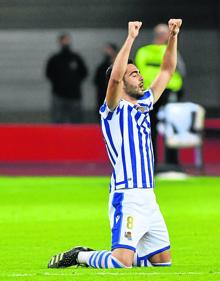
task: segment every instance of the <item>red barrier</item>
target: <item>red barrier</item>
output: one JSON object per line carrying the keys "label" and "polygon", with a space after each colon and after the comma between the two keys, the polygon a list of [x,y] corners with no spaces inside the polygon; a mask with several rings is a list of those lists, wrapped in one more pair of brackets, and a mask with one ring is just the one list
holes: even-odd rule
{"label": "red barrier", "polygon": [[212,129],[219,130],[220,128],[220,119],[218,118],[209,118],[211,119],[206,119],[205,122],[205,128],[208,129]]}
{"label": "red barrier", "polygon": [[100,125],[0,125],[0,161],[75,161],[102,162],[107,160],[107,157],[101,132]]}
{"label": "red barrier", "polygon": [[[108,161],[107,155],[100,127],[99,125],[85,125],[0,125],[0,162],[8,161],[12,162],[21,161],[53,161],[58,162],[62,161],[81,162],[93,162],[102,163]],[[206,138],[204,142],[204,160],[208,163],[220,163],[220,139],[208,139]],[[185,149],[180,151],[180,158],[182,163],[193,163],[193,149]],[[163,150],[162,142],[159,139],[159,159],[162,160]]]}

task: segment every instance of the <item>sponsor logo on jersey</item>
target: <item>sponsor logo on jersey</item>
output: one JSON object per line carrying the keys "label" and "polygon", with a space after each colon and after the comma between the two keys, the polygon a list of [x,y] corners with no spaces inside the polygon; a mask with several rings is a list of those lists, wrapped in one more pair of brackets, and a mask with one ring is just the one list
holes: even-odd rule
{"label": "sponsor logo on jersey", "polygon": [[116,220],[116,224],[117,224],[120,218],[119,214],[117,217],[116,215],[116,219],[114,220]]}

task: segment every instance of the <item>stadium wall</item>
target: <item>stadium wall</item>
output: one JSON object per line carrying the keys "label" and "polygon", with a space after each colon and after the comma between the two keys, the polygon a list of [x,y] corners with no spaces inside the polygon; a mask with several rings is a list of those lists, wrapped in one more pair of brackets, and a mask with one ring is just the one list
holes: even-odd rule
{"label": "stadium wall", "polygon": [[[31,122],[33,118],[28,119],[36,112],[35,122],[43,122],[47,113],[47,122],[51,120],[49,119],[50,105],[50,86],[44,75],[46,59],[53,53],[57,51],[56,40],[57,34],[62,30],[10,30],[0,31],[0,58],[1,62],[0,67],[0,122]],[[219,35],[218,31],[212,30],[184,30],[183,26],[179,44],[179,49],[186,62],[187,68],[187,76],[185,82],[185,95],[184,99],[200,103],[205,106],[218,109],[220,107],[219,90],[220,86],[219,81],[220,65],[219,60]],[[84,58],[89,69],[89,75],[86,79],[83,85],[83,107],[85,112],[94,110],[96,102],[95,89],[93,82],[93,78],[95,69],[102,59],[102,48],[106,41],[115,42],[120,46],[125,38],[127,31],[124,29],[115,29],[81,28],[69,30],[73,38],[73,46]],[[143,30],[135,43],[131,56],[134,56],[136,49],[151,42],[152,34],[149,29]],[[21,120],[17,117],[13,119],[17,112],[21,112],[24,115],[27,111],[26,120]],[[11,120],[6,120],[10,112]]]}
{"label": "stadium wall", "polygon": [[40,0],[36,1],[24,0],[11,0],[9,1],[0,1],[0,14],[2,19],[1,23],[1,27],[6,29],[19,28],[29,29],[38,28],[42,29],[49,28],[58,28],[75,27],[83,28],[90,27],[95,28],[99,27],[104,28],[112,27],[114,28],[123,27],[129,20],[136,19],[142,21],[145,26],[152,27],[160,21],[165,21],[171,17],[179,17],[184,19],[184,27],[189,29],[193,27],[197,29],[209,28],[217,28],[219,22],[220,6],[219,1],[211,1],[197,0],[191,1],[179,0],[177,5],[175,0],[168,0],[164,1],[158,0],[107,0],[103,1],[99,0],[76,0],[72,1],[68,0]]}

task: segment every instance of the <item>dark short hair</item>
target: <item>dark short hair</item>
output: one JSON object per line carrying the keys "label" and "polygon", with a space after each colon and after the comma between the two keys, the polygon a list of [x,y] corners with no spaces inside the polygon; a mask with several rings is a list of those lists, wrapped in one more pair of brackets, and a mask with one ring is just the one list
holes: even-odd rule
{"label": "dark short hair", "polygon": [[70,37],[70,34],[67,32],[63,32],[59,34],[57,40],[58,38],[59,43],[60,42],[67,37],[71,38]]}
{"label": "dark short hair", "polygon": [[[113,64],[112,64],[107,68],[106,73],[106,78],[107,84],[110,78],[113,67]],[[128,60],[128,64],[134,64],[134,61],[133,60],[129,58]]]}

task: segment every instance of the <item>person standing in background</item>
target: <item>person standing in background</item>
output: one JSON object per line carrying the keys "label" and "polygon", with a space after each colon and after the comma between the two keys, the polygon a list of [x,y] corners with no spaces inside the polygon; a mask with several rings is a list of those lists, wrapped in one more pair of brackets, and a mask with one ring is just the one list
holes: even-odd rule
{"label": "person standing in background", "polygon": [[[109,43],[109,42],[104,45],[103,52],[103,58],[101,62],[97,67],[95,73],[93,81],[95,85],[96,89],[96,102],[97,100],[96,107],[96,112],[98,113],[100,108],[104,102],[106,90],[107,90],[106,71],[109,66],[113,63],[117,54],[118,48],[115,43]],[[99,114],[97,114],[97,118],[99,121],[100,117]]]}
{"label": "person standing in background", "polygon": [[81,85],[88,73],[87,68],[83,60],[80,55],[72,50],[71,45],[71,38],[69,34],[63,33],[58,37],[58,41],[60,49],[59,52],[51,56],[47,62],[46,67],[46,76],[51,83],[52,89],[51,119],[53,123],[78,123],[82,121],[81,91]]}
{"label": "person standing in background", "polygon": [[[135,62],[141,73],[144,79],[144,85],[145,89],[149,88],[149,87],[159,72],[167,45],[169,36],[169,28],[167,24],[158,24],[153,31],[153,43],[149,45],[144,46],[138,49],[135,58]],[[178,102],[182,97],[184,92],[183,89],[183,79],[186,74],[186,69],[185,64],[179,52],[178,51],[177,58],[177,67],[175,72],[172,77],[159,101],[155,104],[154,109],[150,112],[150,116],[152,124],[152,130],[151,128],[153,146],[155,157],[155,167],[157,171],[157,127],[158,121],[157,114],[160,108],[170,102]],[[173,165],[178,166],[178,153],[177,149],[173,149],[165,147],[165,164]]]}

